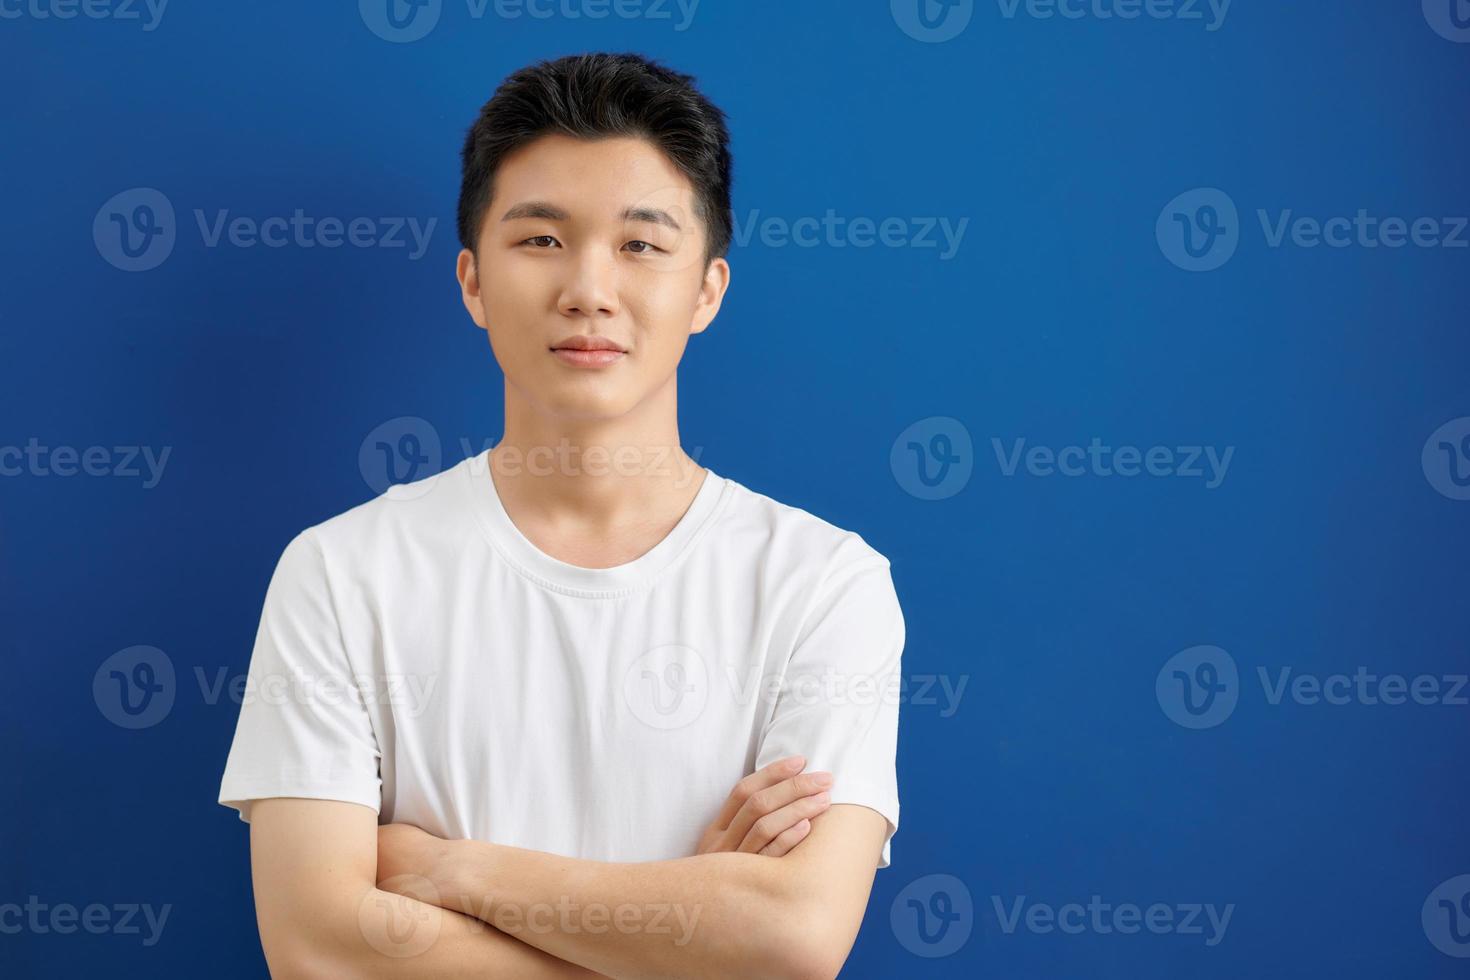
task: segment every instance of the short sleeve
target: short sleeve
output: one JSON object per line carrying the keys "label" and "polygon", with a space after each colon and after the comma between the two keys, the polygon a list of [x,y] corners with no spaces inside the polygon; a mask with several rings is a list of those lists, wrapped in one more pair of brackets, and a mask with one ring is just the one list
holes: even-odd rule
{"label": "short sleeve", "polygon": [[309,529],[292,540],[283,551],[268,586],[234,736],[225,767],[218,802],[238,810],[241,820],[249,822],[251,802],[260,798],[297,797],[353,802],[381,810],[380,754],[371,723],[346,652],[321,547]]}
{"label": "short sleeve", "polygon": [[896,762],[902,656],[906,629],[886,558],[864,546],[861,555],[840,559],[828,572],[804,620],[780,686],[771,720],[762,736],[756,764],[757,769],[790,755],[805,756],[808,770],[832,772],[831,803],[863,804],[883,815],[888,824],[878,868],[890,864],[890,842],[899,822]]}

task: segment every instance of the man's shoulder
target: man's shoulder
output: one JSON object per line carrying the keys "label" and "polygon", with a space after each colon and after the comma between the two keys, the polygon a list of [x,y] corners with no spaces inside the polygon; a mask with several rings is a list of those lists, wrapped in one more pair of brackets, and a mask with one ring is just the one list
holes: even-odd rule
{"label": "man's shoulder", "polygon": [[469,511],[463,469],[473,461],[467,459],[434,475],[415,481],[392,485],[380,494],[303,529],[296,538],[310,540],[326,555],[342,561],[364,560],[383,550],[410,545],[422,548],[437,543],[451,544],[462,539],[466,527],[474,523]]}
{"label": "man's shoulder", "polygon": [[857,531],[839,525],[800,506],[779,500],[726,477],[731,486],[732,502],[726,513],[727,532],[742,535],[795,562],[827,568],[833,565],[849,566],[869,563],[888,567],[889,559],[877,550]]}

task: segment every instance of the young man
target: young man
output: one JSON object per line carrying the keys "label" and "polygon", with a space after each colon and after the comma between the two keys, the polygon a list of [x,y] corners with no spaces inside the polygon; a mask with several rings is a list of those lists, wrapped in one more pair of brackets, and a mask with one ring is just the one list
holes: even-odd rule
{"label": "young man", "polygon": [[593,54],[542,63],[511,75],[483,108],[464,145],[457,275],[468,314],[485,331],[505,377],[505,434],[495,449],[306,529],[285,547],[267,593],[244,701],[218,799],[248,821],[258,922],[267,959],[276,977],[834,977],[854,942],[877,868],[886,866],[899,814],[895,762],[903,620],[886,559],[857,536],[702,468],[679,448],[675,372],[688,338],[713,322],[729,282],[730,158],[724,115],[694,88],[692,79],[633,55]]}

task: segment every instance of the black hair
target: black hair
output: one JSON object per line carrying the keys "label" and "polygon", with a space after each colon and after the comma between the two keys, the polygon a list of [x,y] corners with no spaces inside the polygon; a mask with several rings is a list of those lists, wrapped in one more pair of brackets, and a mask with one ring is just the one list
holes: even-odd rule
{"label": "black hair", "polygon": [[697,212],[707,231],[705,262],[725,255],[732,237],[730,193],[732,164],[725,114],[694,87],[694,79],[634,53],[588,53],[544,61],[521,69],[506,78],[483,107],[466,136],[462,153],[462,180],[458,206],[458,234],[462,246],[475,251],[484,216],[493,196],[495,173],[507,154],[543,135],[556,132],[586,140],[622,136],[646,138],[659,147],[694,186]]}

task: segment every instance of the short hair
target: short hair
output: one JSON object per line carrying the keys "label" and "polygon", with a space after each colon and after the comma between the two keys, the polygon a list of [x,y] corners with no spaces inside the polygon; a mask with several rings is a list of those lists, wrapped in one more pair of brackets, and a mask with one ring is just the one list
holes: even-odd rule
{"label": "short hair", "polygon": [[462,151],[462,179],[458,207],[458,233],[461,244],[474,252],[494,190],[494,176],[507,154],[545,134],[558,133],[589,140],[620,136],[645,138],[659,147],[693,185],[697,213],[707,232],[705,262],[726,255],[732,236],[730,194],[732,161],[724,113],[695,88],[694,79],[634,53],[588,53],[544,61],[521,69],[507,77],[484,105],[467,134]]}

